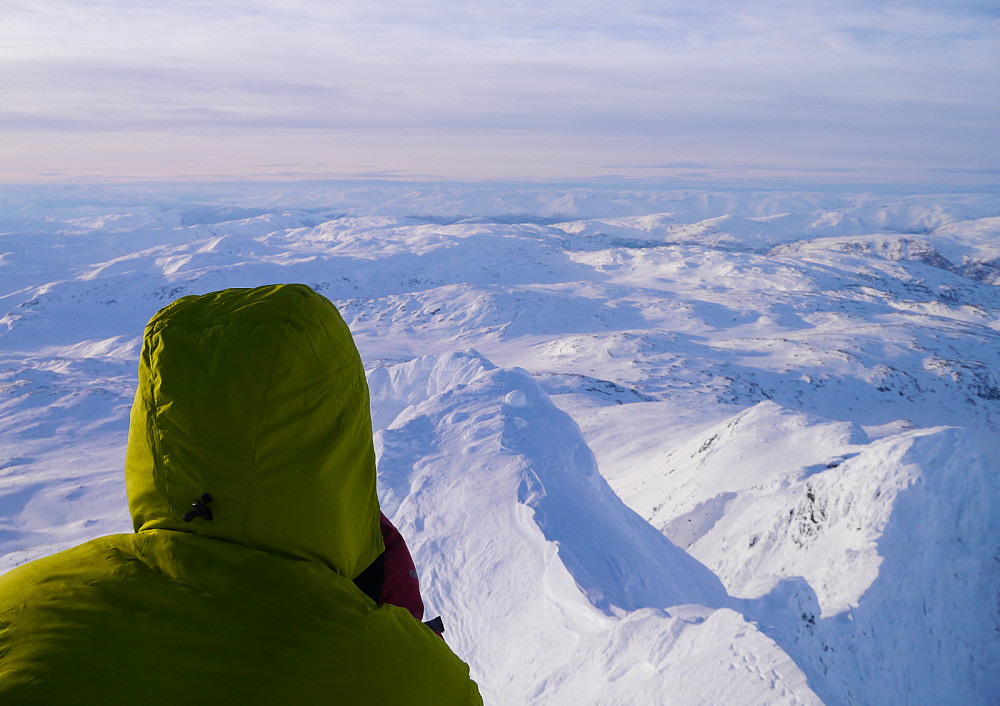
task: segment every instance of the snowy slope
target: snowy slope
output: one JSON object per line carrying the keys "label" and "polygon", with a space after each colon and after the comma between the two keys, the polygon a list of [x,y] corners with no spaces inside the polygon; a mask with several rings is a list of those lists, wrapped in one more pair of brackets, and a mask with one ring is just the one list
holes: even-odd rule
{"label": "snowy slope", "polygon": [[[995,651],[981,655],[977,647],[996,641],[997,568],[981,560],[982,547],[995,546],[1000,530],[995,506],[1000,490],[996,474],[964,430],[944,427],[896,432],[872,442],[858,425],[823,420],[763,402],[708,430],[662,456],[660,473],[646,472],[645,503],[656,500],[648,516],[668,536],[717,573],[733,596],[747,599],[745,613],[759,616],[767,631],[789,650],[811,676],[822,674],[831,701],[864,701],[872,683],[894,682],[895,689],[936,702],[974,703],[977,691],[993,681],[1000,665]],[[797,594],[805,619],[793,625],[774,621],[773,605],[788,591]],[[928,600],[927,587],[949,587],[935,600]]]}
{"label": "snowy slope", "polygon": [[100,534],[130,530],[120,470],[142,327],[157,308],[184,294],[279,281],[304,281],[335,301],[353,330],[369,371],[383,506],[412,544],[430,610],[444,615],[450,643],[469,663],[490,703],[989,703],[1000,701],[1000,489],[1000,289],[1000,199],[990,195],[924,196],[677,192],[554,187],[311,184],[291,186],[5,188],[0,195],[0,571]]}
{"label": "snowy slope", "polygon": [[[490,703],[573,702],[597,698],[606,703],[659,702],[668,691],[682,703],[716,703],[736,696],[779,703],[815,703],[801,672],[776,645],[733,610],[719,580],[620,502],[601,477],[578,428],[523,371],[499,369],[474,352],[417,359],[370,373],[374,410],[403,408],[387,427],[377,432],[382,503],[412,542],[411,548],[425,580],[428,610],[447,613],[449,640],[474,666],[474,673]],[[733,664],[732,655],[752,656],[752,662]],[[705,684],[706,673],[719,676],[717,684]]]}

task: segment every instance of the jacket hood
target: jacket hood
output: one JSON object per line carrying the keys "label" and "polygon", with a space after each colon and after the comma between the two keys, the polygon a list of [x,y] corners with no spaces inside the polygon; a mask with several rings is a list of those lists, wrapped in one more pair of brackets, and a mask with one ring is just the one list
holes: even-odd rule
{"label": "jacket hood", "polygon": [[[233,289],[179,299],[158,312],[145,328],[138,387],[131,414],[126,461],[126,479],[130,510],[136,532],[163,529],[191,532],[299,559],[319,561],[352,580],[384,550],[380,531],[368,389],[361,360],[349,330],[332,303],[304,285],[273,285],[251,289]],[[182,519],[204,492],[211,495],[211,518]]]}

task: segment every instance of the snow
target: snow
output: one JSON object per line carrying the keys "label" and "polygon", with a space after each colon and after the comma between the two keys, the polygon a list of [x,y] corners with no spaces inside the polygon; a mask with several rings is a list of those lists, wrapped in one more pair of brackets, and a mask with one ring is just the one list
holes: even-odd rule
{"label": "snow", "polygon": [[666,191],[609,188],[314,183],[298,185],[4,187],[0,192],[0,571],[103,534],[131,531],[122,476],[126,432],[143,325],[158,308],[185,294],[281,281],[304,281],[334,301],[351,327],[368,370],[383,509],[407,537],[420,572],[429,614],[444,616],[449,643],[469,664],[489,704],[994,703],[1000,700],[1000,418],[1000,198],[989,194],[940,196]]}

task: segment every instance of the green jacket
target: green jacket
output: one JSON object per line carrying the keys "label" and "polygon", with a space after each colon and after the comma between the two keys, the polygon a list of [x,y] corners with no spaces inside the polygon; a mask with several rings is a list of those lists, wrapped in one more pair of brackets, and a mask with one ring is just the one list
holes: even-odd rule
{"label": "green jacket", "polygon": [[[467,666],[430,630],[401,608],[374,605],[351,581],[382,552],[368,393],[362,365],[348,328],[330,302],[303,285],[278,285],[182,298],[157,313],[146,328],[126,454],[126,483],[135,534],[108,536],[20,567],[0,577],[0,704],[97,704],[482,704]],[[184,517],[205,492],[212,517]]]}

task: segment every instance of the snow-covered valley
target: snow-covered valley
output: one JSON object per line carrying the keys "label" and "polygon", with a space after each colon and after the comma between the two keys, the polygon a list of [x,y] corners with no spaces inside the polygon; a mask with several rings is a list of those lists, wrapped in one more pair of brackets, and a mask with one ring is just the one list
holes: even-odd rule
{"label": "snow-covered valley", "polygon": [[431,615],[444,615],[449,643],[469,664],[488,704],[719,704],[987,704],[1000,702],[1000,199],[993,195],[902,196],[328,183],[296,186],[14,187],[0,188],[0,572],[99,535],[131,531],[123,481],[124,447],[143,327],[154,311],[182,295],[275,282],[304,282],[334,301],[350,326],[369,372],[382,508],[408,538]]}

